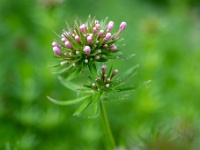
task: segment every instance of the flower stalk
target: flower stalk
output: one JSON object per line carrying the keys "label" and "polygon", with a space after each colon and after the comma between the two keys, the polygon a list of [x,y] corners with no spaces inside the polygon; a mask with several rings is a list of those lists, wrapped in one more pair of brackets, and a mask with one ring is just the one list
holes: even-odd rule
{"label": "flower stalk", "polygon": [[108,150],[114,150],[115,148],[115,143],[112,133],[109,123],[107,116],[106,111],[105,109],[102,101],[100,101],[100,108],[102,120],[102,122],[105,132],[108,146]]}

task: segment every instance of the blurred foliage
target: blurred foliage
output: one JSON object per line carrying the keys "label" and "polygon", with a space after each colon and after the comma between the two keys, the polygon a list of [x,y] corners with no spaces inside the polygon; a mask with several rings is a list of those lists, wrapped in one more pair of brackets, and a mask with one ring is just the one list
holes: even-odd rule
{"label": "blurred foliage", "polygon": [[55,150],[71,149],[75,150],[84,149],[89,150],[100,149],[104,149],[104,136],[99,118],[95,119],[79,118],[71,116],[78,105],[67,107],[58,106],[50,102],[46,97],[48,95],[62,99],[70,99],[76,97],[73,92],[63,87],[55,75],[51,73],[53,70],[47,66],[54,63],[53,54],[51,44],[55,36],[54,31],[58,33],[65,27],[65,21],[72,25],[74,20],[77,16],[82,20],[86,20],[89,14],[101,19],[107,16],[117,24],[123,21],[127,21],[127,29],[123,34],[126,45],[123,50],[126,54],[134,53],[137,55],[133,59],[123,62],[111,61],[108,65],[115,64],[121,74],[133,65],[140,64],[137,75],[129,82],[142,82],[148,80],[152,80],[151,84],[147,86],[139,88],[126,101],[112,102],[105,103],[111,125],[117,144],[123,149],[165,150],[166,149],[196,150],[200,143],[199,131],[200,101],[200,80],[199,76],[200,72],[200,9],[198,0],[164,0],[160,6],[161,1],[155,0],[145,0],[141,1],[131,0],[120,1],[108,0],[95,1],[89,0],[82,1],[74,0],[28,0],[15,1],[9,0],[0,0],[0,43],[1,47],[0,52],[0,138],[0,149],[13,150],[30,150],[35,149],[42,150],[57,149]]}

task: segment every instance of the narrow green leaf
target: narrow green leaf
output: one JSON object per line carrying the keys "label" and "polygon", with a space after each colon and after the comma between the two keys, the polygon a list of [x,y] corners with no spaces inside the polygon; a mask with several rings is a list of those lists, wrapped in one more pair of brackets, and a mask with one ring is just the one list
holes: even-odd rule
{"label": "narrow green leaf", "polygon": [[73,91],[78,91],[76,90],[80,88],[80,85],[79,87],[76,83],[75,85],[74,83],[64,79],[63,77],[59,76],[58,78],[63,85],[67,88]]}
{"label": "narrow green leaf", "polygon": [[132,54],[127,56],[121,55],[119,55],[118,58],[123,60],[127,60],[135,56],[135,54]]}
{"label": "narrow green leaf", "polygon": [[62,74],[67,72],[72,66],[73,65],[70,65],[64,68],[59,71],[55,72],[52,73],[54,74]]}
{"label": "narrow green leaf", "polygon": [[124,86],[120,86],[116,88],[114,89],[120,92],[121,91],[135,90],[138,86],[138,84],[134,85]]}
{"label": "narrow green leaf", "polygon": [[56,100],[48,96],[47,97],[50,101],[56,104],[61,105],[68,105],[75,104],[91,96],[92,95],[88,95],[86,96],[81,97],[71,100],[64,101],[60,100]]}
{"label": "narrow green leaf", "polygon": [[105,53],[106,58],[111,59],[115,59],[119,57],[109,53]]}
{"label": "narrow green leaf", "polygon": [[92,98],[88,98],[84,103],[83,101],[83,104],[75,111],[73,115],[75,116],[79,116],[83,110],[87,108],[90,104],[92,102]]}
{"label": "narrow green leaf", "polygon": [[60,66],[60,62],[59,64],[52,65],[48,65],[48,67],[55,67]]}
{"label": "narrow green leaf", "polygon": [[89,63],[89,65],[88,66],[90,71],[92,75],[96,77],[97,75],[97,71],[95,63],[91,63],[93,62]]}
{"label": "narrow green leaf", "polygon": [[100,102],[99,104],[100,101],[101,93],[96,93],[94,96],[93,101],[91,105],[93,111],[91,115],[92,116],[87,117],[90,118],[95,118],[99,115],[100,109]]}

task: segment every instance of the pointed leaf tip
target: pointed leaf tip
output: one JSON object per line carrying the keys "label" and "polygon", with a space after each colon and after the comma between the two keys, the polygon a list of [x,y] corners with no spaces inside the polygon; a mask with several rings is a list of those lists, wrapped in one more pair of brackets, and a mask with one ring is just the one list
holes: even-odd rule
{"label": "pointed leaf tip", "polygon": [[65,101],[59,100],[54,99],[48,96],[47,97],[50,101],[56,104],[61,105],[68,105],[75,104],[91,96],[89,95],[81,97],[74,99]]}

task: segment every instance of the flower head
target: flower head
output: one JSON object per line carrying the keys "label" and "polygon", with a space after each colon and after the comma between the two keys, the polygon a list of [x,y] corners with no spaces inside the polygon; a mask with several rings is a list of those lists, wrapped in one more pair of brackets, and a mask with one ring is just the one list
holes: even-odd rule
{"label": "flower head", "polygon": [[80,71],[86,67],[90,67],[92,63],[93,64],[96,65],[96,62],[105,62],[111,59],[116,59],[120,58],[120,53],[118,53],[119,51],[115,45],[119,38],[119,33],[126,28],[126,23],[122,22],[120,26],[120,30],[116,33],[111,33],[111,31],[114,27],[114,22],[110,20],[109,24],[104,21],[100,21],[93,19],[89,17],[89,18],[86,22],[82,23],[78,20],[75,21],[74,26],[75,27],[70,27],[66,30],[64,30],[60,37],[60,43],[55,41],[52,43],[53,49],[54,52],[58,59],[62,61],[67,62],[66,64],[61,66],[68,68],[70,71],[70,67],[76,66],[76,68]]}

